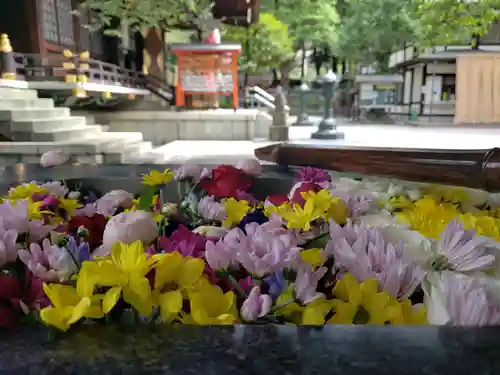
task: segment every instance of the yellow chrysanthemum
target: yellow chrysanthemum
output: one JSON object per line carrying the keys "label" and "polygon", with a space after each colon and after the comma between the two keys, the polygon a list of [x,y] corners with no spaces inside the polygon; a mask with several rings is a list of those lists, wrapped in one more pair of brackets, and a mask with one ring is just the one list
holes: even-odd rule
{"label": "yellow chrysanthemum", "polygon": [[410,208],[396,214],[396,217],[400,220],[410,225],[411,229],[418,231],[424,236],[437,239],[444,228],[448,223],[456,218],[459,213],[455,205],[438,202],[428,195],[415,202],[415,204]]}
{"label": "yellow chrysanthemum", "polygon": [[284,203],[278,206],[275,206],[271,204],[264,206],[264,213],[267,217],[271,217],[274,214],[278,215],[279,217],[283,217],[283,215],[291,210],[290,204],[288,203]]}
{"label": "yellow chrysanthemum", "polygon": [[49,190],[34,183],[25,184],[19,185],[9,191],[7,198],[11,200],[27,199],[31,197],[35,194],[49,194]]}
{"label": "yellow chrysanthemum", "polygon": [[312,248],[310,249],[302,250],[299,254],[301,259],[303,263],[309,264],[313,266],[313,268],[316,268],[324,264],[325,260],[324,257],[321,252],[321,249],[317,248]]}
{"label": "yellow chrysanthemum", "polygon": [[159,186],[164,185],[168,183],[172,180],[174,176],[174,175],[173,171],[172,173],[169,168],[168,168],[163,171],[163,172],[155,170],[150,171],[149,174],[143,174],[142,177],[142,184],[148,185],[151,186]]}
{"label": "yellow chrysanthemum", "polygon": [[199,280],[195,290],[188,292],[190,303],[190,315],[185,315],[183,318],[184,323],[188,324],[213,325],[228,325],[236,323],[238,314],[236,306],[236,295],[231,291],[225,293],[217,286],[212,284],[207,280],[203,278]]}
{"label": "yellow chrysanthemum", "polygon": [[226,214],[226,218],[223,223],[223,226],[227,228],[231,228],[235,223],[239,223],[246,215],[251,209],[248,201],[244,200],[238,200],[234,198],[228,198],[221,201],[225,209]]}
{"label": "yellow chrysanthemum", "polygon": [[474,229],[477,233],[479,235],[492,238],[500,242],[500,219],[493,217],[468,213],[459,216],[461,222],[463,222],[465,229]]}
{"label": "yellow chrysanthemum", "polygon": [[163,321],[170,321],[176,318],[182,309],[184,297],[183,292],[193,286],[202,276],[205,264],[202,259],[190,257],[184,257],[177,251],[172,253],[155,255],[154,258],[157,261],[155,277],[155,287],[154,294],[160,308]]}
{"label": "yellow chrysanthemum", "polygon": [[344,204],[339,197],[333,197],[325,188],[316,193],[316,192],[311,191],[301,193],[302,197],[307,201],[311,201],[314,208],[314,214],[319,217],[325,220],[333,220],[339,224],[345,224],[348,214],[348,212]]}
{"label": "yellow chrysanthemum", "polygon": [[294,204],[293,209],[283,214],[283,218],[287,221],[287,227],[290,229],[301,229],[308,232],[311,228],[311,222],[319,218],[315,209],[313,200],[307,200],[303,208],[299,204]]}
{"label": "yellow chrysanthemum", "polygon": [[70,217],[74,215],[76,209],[83,207],[83,206],[78,200],[62,198],[59,198],[59,204],[61,208],[67,212]]}
{"label": "yellow chrysanthemum", "polygon": [[89,289],[94,286],[109,287],[111,288],[105,293],[103,301],[103,309],[104,313],[108,313],[116,304],[121,297],[142,315],[147,316],[151,315],[153,305],[151,288],[148,280],[146,276],[155,264],[155,260],[146,254],[141,241],[137,241],[129,245],[117,242],[112,249],[111,256],[92,261],[84,262],[79,274],[78,280],[83,277],[86,283],[81,282],[81,286]]}
{"label": "yellow chrysanthemum", "polygon": [[368,279],[359,284],[352,274],[347,274],[342,280],[337,281],[334,291],[335,299],[331,301],[333,308],[334,315],[328,320],[327,324],[424,324],[425,312],[425,308],[415,308],[408,299],[399,303],[385,291],[379,291],[379,282],[375,279]]}

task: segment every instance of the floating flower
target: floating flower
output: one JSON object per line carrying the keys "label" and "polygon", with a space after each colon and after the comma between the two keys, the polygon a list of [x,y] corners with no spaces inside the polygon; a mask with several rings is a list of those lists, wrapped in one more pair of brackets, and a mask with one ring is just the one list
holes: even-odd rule
{"label": "floating flower", "polygon": [[227,216],[224,205],[219,202],[215,201],[214,197],[208,196],[204,196],[199,202],[197,208],[198,212],[204,219],[218,221],[222,222]]}
{"label": "floating flower", "polygon": [[19,258],[35,276],[46,282],[57,282],[66,281],[72,273],[74,273],[79,265],[77,261],[66,248],[61,248],[56,245],[51,244],[50,239],[44,239],[41,246],[36,243],[31,243],[28,250],[19,250],[18,254]]}
{"label": "floating flower", "polygon": [[101,318],[103,315],[100,305],[99,300],[87,295],[83,296],[78,294],[77,289],[69,285],[55,284],[44,284],[43,288],[45,293],[52,304],[52,305],[41,310],[40,315],[41,320],[46,324],[54,326],[63,331],[67,331],[71,326],[85,317],[94,318]]}
{"label": "floating flower", "polygon": [[236,164],[236,168],[241,170],[247,174],[253,176],[257,176],[261,174],[263,169],[262,166],[258,160],[254,159],[242,159],[244,160],[239,160]]}
{"label": "floating flower", "polygon": [[107,217],[115,214],[118,208],[129,209],[133,206],[133,202],[134,196],[130,193],[124,190],[112,190],[96,201],[96,207],[97,213],[101,214]]}
{"label": "floating flower", "polygon": [[169,170],[171,169],[167,168],[163,171],[164,172],[153,170],[148,173],[150,174],[143,174],[142,177],[142,184],[148,185],[151,186],[160,186],[165,185],[171,181],[174,177],[174,173]]}
{"label": "floating flower", "polygon": [[174,180],[191,180],[195,182],[199,182],[203,178],[209,175],[209,171],[205,168],[203,168],[196,164],[184,164],[184,165],[176,169],[174,173]]}
{"label": "floating flower", "polygon": [[485,286],[472,277],[455,275],[450,272],[445,272],[436,279],[431,280],[430,284],[425,285],[426,297],[425,303],[428,310],[428,319],[430,324],[444,325],[445,324],[463,326],[477,326],[496,325],[500,324],[500,305],[494,303]]}
{"label": "floating flower", "polygon": [[10,229],[11,230],[6,230],[0,226],[0,268],[4,266],[5,264],[13,262],[17,259],[19,247],[17,243],[18,234],[16,230]]}
{"label": "floating flower", "polygon": [[237,320],[236,298],[235,294],[231,291],[225,293],[217,286],[210,284],[207,280],[201,279],[195,290],[189,293],[190,307],[190,316],[185,318],[185,322],[203,325],[223,325],[234,324]]}
{"label": "floating flower", "polygon": [[184,257],[176,251],[172,253],[157,255],[155,257],[157,264],[155,268],[154,286],[161,312],[163,321],[168,321],[174,318],[181,312],[183,304],[183,291],[193,286],[201,278],[205,265],[203,260],[187,256]]}
{"label": "floating flower", "polygon": [[100,256],[108,254],[112,247],[118,242],[125,244],[131,244],[137,241],[141,241],[144,246],[149,245],[158,235],[157,225],[151,213],[149,212],[137,210],[139,211],[124,212],[112,217],[108,222],[105,227],[102,239],[102,247],[96,251],[93,255],[98,255]]}
{"label": "floating flower", "polygon": [[234,198],[228,198],[224,199],[222,203],[224,207],[227,216],[223,222],[223,226],[227,228],[231,228],[235,224],[239,223],[246,215],[251,209],[248,201],[239,201]]}
{"label": "floating flower", "polygon": [[233,229],[224,237],[223,242],[226,247],[232,252],[239,263],[249,272],[261,277],[275,272],[285,267],[289,267],[296,264],[299,258],[299,254],[300,248],[295,246],[295,238],[290,234],[285,234],[277,236],[270,233],[256,223],[251,223],[246,226],[244,232],[238,228]]}
{"label": "floating flower", "polygon": [[312,265],[304,264],[298,267],[297,276],[295,282],[295,298],[305,304],[307,304],[324,295],[317,292],[318,283],[323,276],[327,273],[328,269],[325,267],[321,267],[313,271]]}
{"label": "floating flower", "polygon": [[299,176],[298,181],[305,183],[313,183],[318,185],[325,189],[329,187],[331,182],[331,178],[329,174],[324,170],[316,168],[310,167],[301,167],[299,170]]}
{"label": "floating flower", "polygon": [[256,286],[257,287],[253,287],[248,296],[244,302],[241,308],[241,316],[244,321],[250,322],[262,317],[266,315],[270,312],[272,304],[272,300],[270,296],[266,294],[261,294],[260,288]]}
{"label": "floating flower", "polygon": [[377,279],[370,279],[366,280],[361,283],[357,282],[354,276],[346,274],[343,279],[339,280],[334,289],[334,294],[337,298],[332,301],[334,316],[328,320],[327,324],[384,324],[397,321],[404,321],[402,308],[398,308],[398,303],[394,302],[389,294],[385,292],[380,292]]}
{"label": "floating flower", "polygon": [[69,160],[70,156],[69,154],[62,150],[53,150],[43,153],[40,159],[40,165],[43,167],[52,167],[59,166],[65,163]]}
{"label": "floating flower", "polygon": [[410,256],[405,253],[402,243],[392,244],[385,241],[384,234],[380,229],[357,226],[349,223],[343,228],[332,222],[330,226],[331,239],[325,250],[326,254],[333,255],[337,268],[348,273],[361,282],[372,278],[378,280],[383,290],[387,292],[395,298],[402,299],[408,298],[422,282],[425,276],[424,270]]}
{"label": "floating flower", "polygon": [[189,256],[198,257],[203,255],[207,238],[203,235],[192,232],[183,225],[180,225],[176,231],[169,237],[160,237],[159,240],[160,249],[165,253],[178,252],[183,256]]}
{"label": "floating flower", "polygon": [[112,310],[120,298],[133,307],[143,316],[151,316],[153,303],[151,289],[149,281],[146,276],[153,268],[155,261],[145,253],[143,245],[139,240],[130,244],[125,244],[120,242],[116,242],[111,251],[111,256],[106,258],[93,261],[84,262],[81,270],[79,274],[79,281],[81,288],[85,288],[93,290],[94,286],[107,287],[111,287],[105,294],[102,303],[102,307],[105,314]]}

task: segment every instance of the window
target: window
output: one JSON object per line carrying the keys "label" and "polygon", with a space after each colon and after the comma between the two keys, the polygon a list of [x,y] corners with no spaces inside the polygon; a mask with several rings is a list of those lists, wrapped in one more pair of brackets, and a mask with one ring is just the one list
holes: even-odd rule
{"label": "window", "polygon": [[56,9],[55,0],[44,0],[43,5],[43,16],[44,36],[45,40],[53,42],[58,42],[57,14]]}
{"label": "window", "polygon": [[453,74],[452,76],[443,76],[442,85],[442,100],[445,101],[455,100],[456,90],[456,78]]}
{"label": "window", "polygon": [[43,17],[44,37],[47,41],[68,46],[73,45],[74,41],[73,20],[71,0],[43,0]]}

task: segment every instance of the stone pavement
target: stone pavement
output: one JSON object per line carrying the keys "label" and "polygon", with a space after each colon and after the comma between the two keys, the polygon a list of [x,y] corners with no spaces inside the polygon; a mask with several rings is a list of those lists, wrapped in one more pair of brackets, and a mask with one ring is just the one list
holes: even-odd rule
{"label": "stone pavement", "polygon": [[[487,149],[500,146],[500,128],[460,128],[442,127],[422,128],[399,125],[339,125],[338,130],[345,133],[345,139],[330,141],[311,140],[310,135],[315,127],[290,127],[290,138],[291,142],[312,144],[375,147],[445,149]],[[269,141],[256,140],[252,141],[175,141],[159,148],[154,151],[164,155],[166,162],[177,163],[191,162],[202,163],[232,163],[241,158],[252,158],[254,149],[273,143]]]}

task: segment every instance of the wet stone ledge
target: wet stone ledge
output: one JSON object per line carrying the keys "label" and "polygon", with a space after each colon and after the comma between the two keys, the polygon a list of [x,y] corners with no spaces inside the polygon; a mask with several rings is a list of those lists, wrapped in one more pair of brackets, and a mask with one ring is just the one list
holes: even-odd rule
{"label": "wet stone ledge", "polygon": [[138,374],[187,375],[279,374],[294,375],[332,374],[353,375],[443,375],[447,373],[458,375],[481,375],[498,374],[500,367],[500,328],[407,327],[361,326],[331,326],[320,328],[269,325],[265,326],[238,326],[216,327],[181,326],[153,326],[141,327],[85,326],[60,336],[49,337],[46,328],[40,327],[34,329],[27,327],[21,331],[0,334],[0,374],[83,374],[111,374],[134,375]]}

